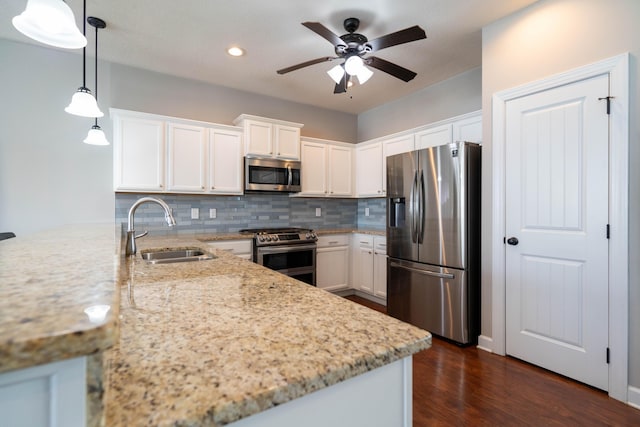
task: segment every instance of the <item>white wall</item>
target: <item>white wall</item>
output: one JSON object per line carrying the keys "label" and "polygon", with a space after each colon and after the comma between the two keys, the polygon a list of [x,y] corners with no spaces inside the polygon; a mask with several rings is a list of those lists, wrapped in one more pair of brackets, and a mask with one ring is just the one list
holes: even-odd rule
{"label": "white wall", "polygon": [[480,68],[475,68],[433,85],[412,94],[362,113],[358,117],[358,141],[360,142],[387,135],[475,111],[481,109],[481,84],[482,72]]}
{"label": "white wall", "polygon": [[482,252],[483,292],[482,334],[491,337],[491,216],[492,196],[491,181],[492,177],[491,146],[492,134],[491,97],[493,93],[540,79],[626,52],[631,52],[630,135],[630,209],[629,213],[630,306],[629,377],[630,385],[640,386],[640,262],[640,228],[637,220],[640,216],[640,198],[637,191],[637,184],[640,180],[640,141],[638,123],[638,102],[640,98],[638,60],[640,53],[640,0],[541,0],[528,8],[489,25],[483,29],[483,61],[482,94],[484,151],[483,158],[483,248]]}
{"label": "white wall", "polygon": [[[11,231],[23,235],[65,224],[93,222],[112,222],[114,218],[114,194],[112,188],[112,147],[95,147],[81,143],[94,121],[67,114],[64,110],[76,90],[82,83],[81,51],[74,52],[0,39],[0,232]],[[99,121],[108,138],[112,141],[112,125],[107,111],[111,107],[141,111],[227,124],[241,113],[251,114],[303,123],[302,135],[351,142],[357,139],[357,116],[314,107],[110,63],[99,62],[99,104],[106,116]],[[87,85],[93,89],[93,59],[88,57]]]}

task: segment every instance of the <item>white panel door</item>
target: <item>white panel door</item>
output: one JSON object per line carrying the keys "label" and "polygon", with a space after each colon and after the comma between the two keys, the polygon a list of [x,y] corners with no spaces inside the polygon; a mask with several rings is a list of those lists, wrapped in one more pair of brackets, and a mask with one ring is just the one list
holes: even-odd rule
{"label": "white panel door", "polygon": [[238,131],[214,129],[209,129],[208,147],[209,153],[209,175],[208,190],[210,193],[223,194],[243,194],[243,166],[242,143],[242,134]]}
{"label": "white panel door", "polygon": [[205,191],[205,169],[206,165],[205,144],[205,128],[197,126],[186,125],[174,123],[167,123],[168,145],[168,191],[175,191],[196,192],[201,193]]}
{"label": "white panel door", "polygon": [[604,75],[509,101],[506,108],[506,240],[506,289],[506,353],[604,390],[608,389],[608,370],[606,360],[608,337],[608,244],[606,233],[608,218],[608,120],[605,103],[597,99],[608,95],[608,76]]}

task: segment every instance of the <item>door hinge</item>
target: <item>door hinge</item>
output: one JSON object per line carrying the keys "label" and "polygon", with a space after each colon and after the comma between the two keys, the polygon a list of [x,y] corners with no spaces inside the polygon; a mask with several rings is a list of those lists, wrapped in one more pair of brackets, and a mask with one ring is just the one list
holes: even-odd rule
{"label": "door hinge", "polygon": [[607,107],[606,111],[607,115],[610,115],[610,113],[611,99],[615,98],[612,96],[606,96],[608,97],[602,97],[597,99],[600,100],[606,100],[607,102]]}
{"label": "door hinge", "polygon": [[607,224],[606,227],[606,238],[609,239],[610,239],[610,224]]}
{"label": "door hinge", "polygon": [[610,350],[607,346],[606,351],[606,363],[609,364],[610,362]]}

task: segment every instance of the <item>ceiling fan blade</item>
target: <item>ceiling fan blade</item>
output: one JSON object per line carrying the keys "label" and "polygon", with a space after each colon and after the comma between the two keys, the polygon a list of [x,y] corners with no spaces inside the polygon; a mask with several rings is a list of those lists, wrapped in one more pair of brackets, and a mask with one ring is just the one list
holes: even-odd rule
{"label": "ceiling fan blade", "polygon": [[313,31],[330,42],[335,46],[342,45],[346,45],[344,41],[337,35],[331,31],[319,22],[304,22],[301,24]]}
{"label": "ceiling fan blade", "polygon": [[347,87],[349,79],[350,76],[346,73],[345,73],[342,78],[340,82],[336,84],[334,90],[334,94],[342,93],[346,93],[347,91]]}
{"label": "ceiling fan blade", "polygon": [[278,70],[277,71],[278,74],[284,74],[292,71],[319,63],[320,63],[337,59],[336,57],[321,57],[295,65],[285,68]]}
{"label": "ceiling fan blade", "polygon": [[382,36],[368,42],[371,46],[373,51],[377,51],[388,47],[427,38],[424,30],[417,25],[412,27]]}
{"label": "ceiling fan blade", "polygon": [[369,57],[364,60],[365,64],[391,75],[406,82],[412,80],[417,74],[414,72],[398,65],[382,59],[377,57]]}

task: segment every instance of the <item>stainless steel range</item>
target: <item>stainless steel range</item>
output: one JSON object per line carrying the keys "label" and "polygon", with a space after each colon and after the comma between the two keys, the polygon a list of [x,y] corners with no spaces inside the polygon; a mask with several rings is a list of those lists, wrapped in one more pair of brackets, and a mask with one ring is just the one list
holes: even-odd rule
{"label": "stainless steel range", "polygon": [[317,236],[313,230],[302,228],[262,228],[260,229],[248,229],[240,230],[240,233],[253,235],[253,259],[256,263],[314,286],[316,282],[316,248]]}

